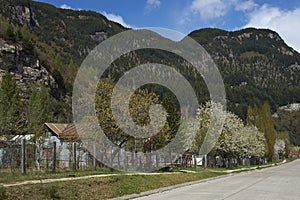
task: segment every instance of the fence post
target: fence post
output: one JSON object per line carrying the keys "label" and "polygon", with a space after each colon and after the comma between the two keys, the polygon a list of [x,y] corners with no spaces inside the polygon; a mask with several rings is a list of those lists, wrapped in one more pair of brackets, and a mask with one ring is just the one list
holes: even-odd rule
{"label": "fence post", "polygon": [[55,173],[56,169],[56,141],[54,141],[53,143],[53,147],[52,162],[52,172]]}
{"label": "fence post", "polygon": [[117,153],[119,154],[118,155],[117,159],[118,165],[119,168],[120,166],[120,155],[121,151],[119,149]]}
{"label": "fence post", "polygon": [[159,166],[159,162],[158,153],[156,153],[156,168],[160,167]]}
{"label": "fence post", "polygon": [[125,171],[126,171],[128,167],[128,158],[126,153],[125,152],[124,165],[125,169],[124,167]]}
{"label": "fence post", "polygon": [[97,162],[96,157],[97,157],[96,152],[96,144],[93,144],[93,167],[95,171],[96,169]]}
{"label": "fence post", "polygon": [[76,142],[73,142],[73,147],[72,145],[73,149],[73,170],[76,170],[77,169],[76,162]]}
{"label": "fence post", "polygon": [[25,175],[26,173],[26,143],[25,139],[22,139],[22,144],[21,142],[22,146],[22,163],[21,161],[22,169],[22,174]]}

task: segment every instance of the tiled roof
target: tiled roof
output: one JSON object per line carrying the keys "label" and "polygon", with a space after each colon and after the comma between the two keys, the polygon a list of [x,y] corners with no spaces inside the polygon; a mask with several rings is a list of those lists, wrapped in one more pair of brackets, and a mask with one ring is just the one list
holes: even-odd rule
{"label": "tiled roof", "polygon": [[79,136],[77,132],[75,124],[71,124],[55,123],[45,123],[44,125],[48,128],[55,134],[57,135],[59,139],[63,139],[72,140],[79,139]]}

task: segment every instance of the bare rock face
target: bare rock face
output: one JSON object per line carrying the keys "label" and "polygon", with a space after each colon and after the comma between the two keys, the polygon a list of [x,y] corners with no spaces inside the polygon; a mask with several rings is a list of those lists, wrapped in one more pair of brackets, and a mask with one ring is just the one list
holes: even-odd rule
{"label": "bare rock face", "polygon": [[300,103],[291,103],[293,104],[289,104],[285,106],[279,107],[279,110],[283,110],[289,112],[300,111]]}
{"label": "bare rock face", "polygon": [[102,41],[106,39],[107,39],[108,35],[107,37],[107,33],[103,32],[97,32],[93,35],[90,35],[91,38],[98,41]]}
{"label": "bare rock face", "polygon": [[19,24],[26,25],[30,28],[32,28],[36,26],[39,26],[38,22],[36,19],[34,12],[32,12],[31,8],[30,8],[26,6],[14,6],[10,9],[11,11],[13,20],[18,22]]}
{"label": "bare rock face", "polygon": [[22,45],[18,43],[10,43],[1,39],[0,40],[0,82],[2,77],[5,73],[7,71],[13,76],[17,83],[17,84],[21,91],[21,95],[23,99],[28,99],[33,89],[43,86],[55,91],[58,87],[58,85],[47,69],[41,65],[39,59],[34,56],[34,55],[26,53],[23,49]]}

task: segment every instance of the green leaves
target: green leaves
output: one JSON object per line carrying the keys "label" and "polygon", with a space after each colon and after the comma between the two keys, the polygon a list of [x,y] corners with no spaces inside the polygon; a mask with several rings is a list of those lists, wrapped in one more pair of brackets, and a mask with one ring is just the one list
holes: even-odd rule
{"label": "green leaves", "polygon": [[12,77],[7,71],[2,78],[2,80],[0,86],[0,134],[3,135],[11,134],[20,132],[20,128],[23,127],[23,116],[21,115],[22,111],[22,103],[19,94],[19,89],[18,89],[15,81]]}
{"label": "green leaves", "polygon": [[269,161],[273,159],[274,151],[274,147],[276,139],[276,133],[273,122],[270,106],[268,102],[266,102],[259,108],[255,104],[253,108],[249,106],[247,120],[248,125],[254,125],[258,127],[259,131],[263,132],[266,140],[266,144],[267,150],[266,155]]}
{"label": "green leaves", "polygon": [[51,110],[52,104],[50,96],[47,89],[43,87],[37,91],[33,91],[28,101],[21,101],[21,98],[19,94],[19,89],[17,86],[16,82],[10,74],[6,72],[1,81],[0,88],[0,135],[22,134],[29,133],[38,135],[42,133],[42,125],[49,120],[53,119],[52,111]]}
{"label": "green leaves", "polygon": [[43,130],[42,125],[50,119],[51,119],[51,115],[50,110],[51,103],[50,96],[46,88],[42,87],[39,91],[33,91],[29,99],[27,106],[26,114],[27,126],[28,132],[31,133],[38,135],[42,134]]}

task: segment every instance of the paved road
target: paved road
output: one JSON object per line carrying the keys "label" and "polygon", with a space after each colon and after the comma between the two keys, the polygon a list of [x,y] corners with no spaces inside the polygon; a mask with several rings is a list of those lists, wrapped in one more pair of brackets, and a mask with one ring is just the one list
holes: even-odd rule
{"label": "paved road", "polygon": [[211,200],[219,200],[223,199],[230,200],[285,200],[300,200],[300,160],[296,160],[296,161],[275,167],[244,173],[236,174],[232,176],[223,177],[221,178],[184,187],[175,189],[168,191],[139,198],[139,200],[164,200],[168,199],[177,200],[181,200],[185,199],[192,200],[196,199]]}

